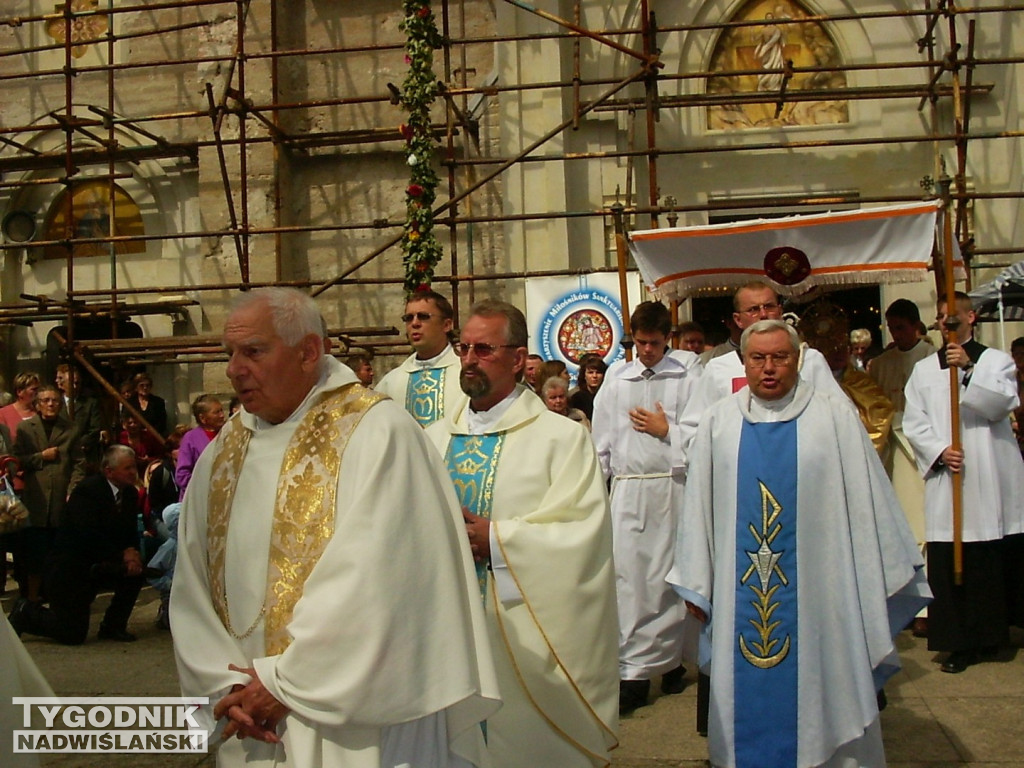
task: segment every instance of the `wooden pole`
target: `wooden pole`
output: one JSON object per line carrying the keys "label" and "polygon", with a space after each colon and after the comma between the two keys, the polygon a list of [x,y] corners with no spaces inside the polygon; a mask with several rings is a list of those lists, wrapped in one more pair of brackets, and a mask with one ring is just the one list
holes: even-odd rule
{"label": "wooden pole", "polygon": [[622,345],[625,351],[625,357],[628,362],[633,360],[633,342],[631,334],[629,301],[626,269],[627,265],[627,250],[623,219],[624,207],[619,201],[610,206],[613,218],[617,258],[620,298],[623,320],[623,336]]}
{"label": "wooden pole", "polygon": [[[946,319],[944,320],[946,345],[953,343],[960,344],[957,333],[960,323],[956,315],[957,311],[953,257],[952,207],[948,193],[949,183],[948,177],[944,182],[945,200],[945,209],[943,219],[943,243]],[[951,472],[952,496],[954,583],[960,586],[963,582],[963,543],[962,476],[961,472]],[[960,423],[959,380],[959,369],[955,366],[949,366],[951,437],[950,447],[957,452],[962,450]]]}

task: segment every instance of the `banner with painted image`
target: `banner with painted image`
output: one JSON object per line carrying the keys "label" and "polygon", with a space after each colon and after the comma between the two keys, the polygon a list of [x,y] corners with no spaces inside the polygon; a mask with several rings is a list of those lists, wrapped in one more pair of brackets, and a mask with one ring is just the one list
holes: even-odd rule
{"label": "banner with painted image", "polygon": [[[568,277],[550,277],[528,278],[525,282],[527,317],[530,335],[530,352],[548,360],[559,360],[565,363],[575,384],[580,358],[586,354],[599,354],[609,364],[625,356],[621,344],[624,328],[618,278],[614,272]],[[641,299],[639,272],[633,271],[627,274],[629,308],[634,308]]]}

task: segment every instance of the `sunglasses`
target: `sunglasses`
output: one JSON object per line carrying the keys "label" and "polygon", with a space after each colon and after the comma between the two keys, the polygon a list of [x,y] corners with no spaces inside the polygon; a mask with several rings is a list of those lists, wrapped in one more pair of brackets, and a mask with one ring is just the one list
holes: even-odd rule
{"label": "sunglasses", "polygon": [[418,319],[421,322],[426,322],[436,315],[426,312],[415,312],[413,313],[407,313],[401,316],[402,323],[408,324]]}
{"label": "sunglasses", "polygon": [[506,348],[517,348],[517,345],[506,344],[502,345],[494,345],[483,343],[472,344],[460,343],[454,343],[453,347],[456,353],[460,358],[465,357],[473,350],[477,357],[482,360],[488,360],[494,357],[499,349]]}

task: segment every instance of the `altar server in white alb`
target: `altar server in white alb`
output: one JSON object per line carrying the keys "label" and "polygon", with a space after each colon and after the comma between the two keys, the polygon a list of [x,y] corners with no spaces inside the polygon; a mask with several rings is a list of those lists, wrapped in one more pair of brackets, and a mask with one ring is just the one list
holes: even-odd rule
{"label": "altar server in white alb", "polygon": [[[704,372],[680,419],[682,431],[682,450],[686,453],[699,425],[704,412],[718,401],[747,386],[746,374],[738,348],[732,353],[723,354],[706,361]],[[753,281],[738,288],[733,297],[733,322],[740,331],[761,320],[782,318],[782,306],[774,289],[765,282]],[[830,367],[821,353],[803,344],[799,360],[799,375],[819,389],[830,391],[841,398],[847,408],[853,409],[832,374]]]}
{"label": "altar server in white alb", "polygon": [[701,374],[702,366],[694,352],[682,350],[666,353],[672,318],[661,302],[643,302],[637,306],[630,319],[636,357],[630,362],[612,367],[595,399],[593,433],[603,474],[610,479],[619,628],[620,714],[626,714],[647,703],[651,678],[662,675],[661,690],[669,695],[682,692],[684,670],[681,665],[688,627],[691,657],[695,655],[697,624],[688,618],[683,603],[664,579],[672,565],[678,509],[682,502],[685,459],[678,420]]}
{"label": "altar server in white alb", "polygon": [[[928,649],[951,652],[940,667],[944,672],[959,673],[1008,642],[1009,623],[1024,624],[1024,616],[1011,615],[1010,599],[1024,587],[1020,582],[1024,519],[1024,467],[1008,417],[1018,404],[1014,362],[1008,353],[983,346],[973,338],[974,313],[968,295],[956,293],[957,339],[915,366],[905,389],[906,405],[902,427],[916,454],[918,467],[925,479],[925,514],[929,581],[936,597],[928,613]],[[959,473],[962,479],[963,541],[963,584],[955,585],[953,571],[952,473]],[[950,366],[955,366],[959,387],[962,450],[954,451],[951,444]],[[946,329],[946,302],[938,303],[939,328]]]}
{"label": "altar server in white alb", "polygon": [[820,391],[797,374],[800,339],[790,325],[767,319],[748,326],[740,340],[749,386],[712,406],[702,420],[691,454],[675,564],[669,579],[705,627],[701,645],[702,662],[710,659],[711,697],[709,732],[710,761],[717,768],[844,766],[881,768],[885,763],[875,692],[900,665],[893,639],[928,598],[922,559],[877,455],[855,412],[830,393]]}
{"label": "altar server in white alb", "polygon": [[430,426],[426,433],[442,453],[463,507],[466,534],[477,562],[477,598],[484,603],[503,707],[486,721],[487,748],[494,768],[590,768],[610,765],[609,751],[617,744],[616,618],[608,500],[590,435],[583,426],[548,410],[538,397],[517,381],[527,360],[527,327],[522,312],[505,302],[485,301],[473,307],[456,346],[462,359],[461,385],[471,399],[446,419]]}
{"label": "altar server in white alb", "polygon": [[386,394],[404,407],[423,428],[452,412],[465,398],[459,385],[459,359],[450,346],[454,320],[454,310],[446,297],[434,291],[424,291],[416,294],[408,300],[402,319],[406,327],[406,335],[414,351],[401,365],[386,374],[376,387],[376,391]]}
{"label": "altar server in white alb", "polygon": [[323,353],[322,322],[314,301],[295,289],[272,288],[244,293],[227,320],[223,337],[229,357],[227,373],[243,406],[200,456],[185,497],[171,605],[177,665],[184,695],[209,697],[219,726],[210,744],[230,735],[218,752],[218,765],[350,768],[465,768],[484,760],[481,722],[498,708],[497,688],[471,561],[456,500],[439,459],[423,433],[394,402],[359,385],[352,371]]}

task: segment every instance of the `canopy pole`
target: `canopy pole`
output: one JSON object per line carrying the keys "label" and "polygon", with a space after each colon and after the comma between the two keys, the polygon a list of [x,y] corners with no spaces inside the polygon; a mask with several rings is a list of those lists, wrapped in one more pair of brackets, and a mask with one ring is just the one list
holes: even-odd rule
{"label": "canopy pole", "polygon": [[623,219],[624,207],[621,202],[616,201],[610,207],[613,218],[617,258],[620,299],[622,309],[623,331],[622,345],[624,349],[626,360],[631,362],[633,358],[633,342],[631,332],[629,302],[626,270],[627,266],[627,250]]}
{"label": "canopy pole", "polygon": [[[950,179],[946,176],[939,182],[943,186],[945,205],[943,220],[943,244],[946,318],[944,322],[946,329],[945,340],[947,345],[951,343],[959,344],[957,330],[960,323],[956,315],[955,277],[954,273],[953,254],[952,206],[949,191]],[[954,584],[963,585],[963,543],[962,472],[951,472],[952,488],[953,558]],[[950,447],[957,452],[962,450],[960,422],[959,381],[959,369],[955,366],[949,366],[951,435]]]}

